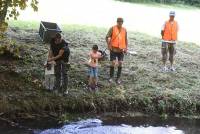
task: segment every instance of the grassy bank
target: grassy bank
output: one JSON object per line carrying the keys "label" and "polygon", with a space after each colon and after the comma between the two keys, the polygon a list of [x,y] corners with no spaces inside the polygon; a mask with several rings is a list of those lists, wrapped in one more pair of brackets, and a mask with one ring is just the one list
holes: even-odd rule
{"label": "grassy bank", "polygon": [[[46,58],[46,54],[48,50],[48,46],[41,42],[38,33],[38,23],[24,22],[19,23],[11,23],[11,27],[6,34],[13,41],[3,40],[0,44],[11,44],[20,48],[18,52],[19,58],[13,58],[12,55],[1,55],[0,63],[0,110],[1,116],[5,116],[9,118],[23,117],[32,118],[35,116],[50,116],[54,117],[61,116],[67,112],[85,113],[90,112],[96,113],[113,112],[121,112],[125,114],[129,111],[147,113],[147,114],[174,115],[199,116],[200,108],[200,94],[199,90],[200,84],[199,56],[200,52],[200,47],[192,43],[180,42],[177,45],[176,65],[177,69],[176,72],[172,72],[164,73],[160,72],[161,65],[160,46],[160,39],[148,36],[144,34],[132,32],[128,32],[129,44],[129,50],[137,51],[137,55],[126,54],[125,58],[122,76],[123,85],[110,84],[107,82],[109,71],[109,61],[107,60],[100,63],[99,74],[99,81],[100,91],[96,93],[91,93],[86,90],[87,84],[87,67],[81,63],[88,60],[87,55],[92,45],[97,44],[102,49],[106,48],[105,37],[107,29],[86,26],[72,25],[62,25],[63,33],[65,39],[70,42],[71,54],[70,60],[71,64],[71,68],[69,72],[69,94],[66,96],[61,96],[47,91],[41,86],[44,79],[44,71],[43,64]],[[8,51],[11,53],[14,51]]]}

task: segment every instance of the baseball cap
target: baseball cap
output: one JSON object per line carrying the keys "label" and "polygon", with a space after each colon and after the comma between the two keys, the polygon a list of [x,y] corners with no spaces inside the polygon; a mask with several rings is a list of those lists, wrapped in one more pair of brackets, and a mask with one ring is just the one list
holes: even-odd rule
{"label": "baseball cap", "polygon": [[170,11],[169,16],[175,16],[175,11]]}

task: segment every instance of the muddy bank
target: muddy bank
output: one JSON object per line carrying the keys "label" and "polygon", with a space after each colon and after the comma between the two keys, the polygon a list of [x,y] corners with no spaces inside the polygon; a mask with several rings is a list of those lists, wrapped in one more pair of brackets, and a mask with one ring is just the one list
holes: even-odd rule
{"label": "muddy bank", "polygon": [[176,65],[177,69],[173,74],[172,72],[164,73],[160,72],[161,65],[160,48],[160,40],[140,33],[129,32],[129,49],[137,52],[137,55],[126,54],[125,58],[123,72],[122,76],[123,84],[119,86],[115,84],[109,84],[107,80],[109,72],[109,60],[103,61],[99,69],[99,92],[95,93],[90,93],[86,90],[87,84],[87,67],[81,63],[87,61],[87,55],[92,45],[97,44],[101,49],[105,49],[105,36],[108,29],[101,29],[93,27],[89,27],[72,25],[63,26],[65,39],[70,42],[71,54],[70,60],[71,64],[71,68],[69,72],[69,94],[65,96],[61,96],[47,91],[43,88],[42,84],[44,79],[44,71],[43,64],[46,58],[46,53],[48,49],[48,45],[41,43],[37,29],[23,30],[18,27],[11,27],[7,33],[7,37],[11,39],[1,40],[1,46],[4,44],[11,46],[6,50],[7,54],[1,54],[0,59],[0,112],[1,117],[12,119],[21,118],[34,118],[40,116],[46,116],[54,118],[60,117],[67,118],[63,116],[67,113],[94,113],[117,112],[127,114],[127,111],[148,113],[150,114],[155,113],[163,115],[174,115],[178,114],[183,115],[198,116],[200,109],[200,94],[199,90],[200,84],[200,65],[199,61],[200,49],[196,44],[181,42],[177,45]]}

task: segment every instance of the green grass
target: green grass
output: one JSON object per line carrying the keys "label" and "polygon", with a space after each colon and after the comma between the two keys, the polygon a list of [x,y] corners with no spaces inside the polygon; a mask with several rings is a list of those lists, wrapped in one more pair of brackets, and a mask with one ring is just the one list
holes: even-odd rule
{"label": "green grass", "polygon": [[61,24],[61,28],[62,28],[64,32],[69,31],[78,31],[76,30],[87,32],[87,33],[90,32],[99,33],[100,32],[101,33],[106,31],[107,29],[106,28],[93,26],[85,25],[71,24]]}
{"label": "green grass", "polygon": [[17,27],[21,29],[25,29],[23,30],[28,29],[35,29],[33,30],[39,29],[40,22],[36,21],[27,21],[15,20],[11,20],[8,22],[9,26],[13,27]]}
{"label": "green grass", "polygon": [[[83,25],[73,24],[59,24],[59,27],[64,31],[76,31],[78,30],[86,32],[102,32],[106,30],[106,29],[102,27],[98,27],[98,28],[94,26]],[[40,23],[39,21],[29,21],[15,20],[11,20],[8,22],[10,27],[19,28],[23,30],[29,30],[27,29],[37,30],[39,29]]]}
{"label": "green grass", "polygon": [[[29,112],[41,112],[46,110],[49,112],[80,112],[82,113],[90,111],[97,112],[117,112],[129,110],[135,112],[156,113],[162,115],[168,114],[173,115],[179,114],[182,115],[195,115],[199,116],[200,108],[199,89],[200,85],[199,81],[200,77],[198,56],[200,53],[200,47],[195,44],[184,42],[178,42],[184,45],[178,45],[177,48],[178,52],[176,56],[176,60],[177,72],[173,73],[163,73],[159,72],[161,66],[160,43],[160,39],[139,33],[131,32],[129,34],[129,47],[134,49],[139,54],[134,56],[130,55],[126,55],[125,58],[122,78],[125,82],[120,86],[115,84],[111,85],[106,81],[109,73],[109,69],[105,64],[109,65],[109,61],[102,63],[102,67],[99,68],[99,83],[101,86],[101,91],[95,94],[93,93],[88,93],[85,88],[87,87],[87,74],[86,76],[87,67],[78,62],[83,61],[87,61],[88,59],[87,55],[93,44],[98,44],[101,49],[106,48],[105,37],[108,29],[88,26],[74,25],[65,24],[61,25],[63,32],[64,38],[70,42],[71,56],[71,69],[69,73],[70,80],[69,91],[69,95],[66,97],[61,97],[57,95],[43,91],[42,89],[35,90],[34,85],[29,85],[36,77],[41,83],[44,77],[42,65],[45,59],[44,56],[37,57],[36,55],[46,50],[46,46],[38,39],[38,36],[32,37],[33,33],[37,33],[39,22],[10,22],[10,27],[18,27],[19,29],[34,29],[24,33],[24,32],[20,30],[16,35],[27,39],[31,38],[30,42],[25,42],[22,40],[15,40],[18,45],[27,45],[26,51],[34,58],[28,57],[32,60],[27,60],[25,56],[26,64],[21,64],[17,60],[11,69],[19,68],[34,67],[36,71],[34,71],[19,73],[21,75],[26,76],[30,83],[18,82],[18,90],[14,89],[16,83],[14,83],[15,79],[14,77],[6,80],[14,82],[8,86],[4,81],[3,82],[5,87],[11,87],[3,92],[5,94],[2,99],[5,109],[9,112],[8,106],[12,106],[13,111],[21,109],[22,111]],[[5,99],[8,95],[7,92],[14,96],[12,100]],[[2,64],[2,65],[6,71],[7,68]],[[26,101],[27,97],[32,100]],[[19,91],[24,94],[19,95]],[[17,99],[20,95],[21,99]],[[64,120],[68,120],[66,116]],[[28,27],[32,25],[34,27]]]}

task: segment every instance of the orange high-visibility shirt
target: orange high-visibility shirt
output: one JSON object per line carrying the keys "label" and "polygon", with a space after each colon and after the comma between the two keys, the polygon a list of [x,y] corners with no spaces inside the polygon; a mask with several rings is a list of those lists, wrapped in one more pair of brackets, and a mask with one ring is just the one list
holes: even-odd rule
{"label": "orange high-visibility shirt", "polygon": [[163,40],[170,41],[176,41],[177,40],[178,26],[177,22],[176,21],[170,22],[171,21],[166,21],[164,29],[164,33]]}
{"label": "orange high-visibility shirt", "polygon": [[113,27],[112,35],[111,39],[111,43],[112,47],[123,49],[127,48],[126,47],[126,29],[122,27],[120,31],[117,26],[117,25]]}

